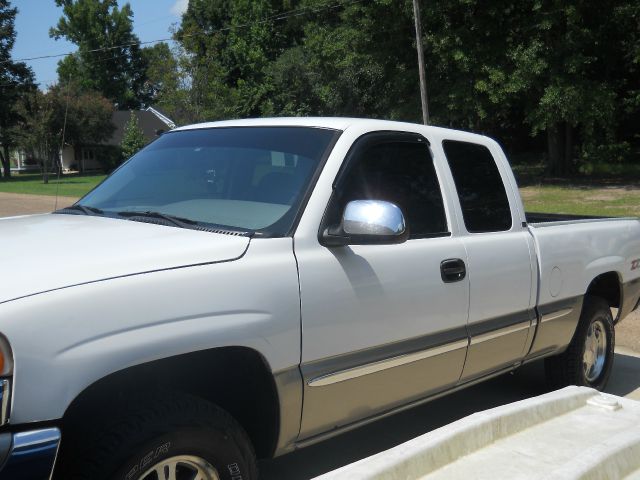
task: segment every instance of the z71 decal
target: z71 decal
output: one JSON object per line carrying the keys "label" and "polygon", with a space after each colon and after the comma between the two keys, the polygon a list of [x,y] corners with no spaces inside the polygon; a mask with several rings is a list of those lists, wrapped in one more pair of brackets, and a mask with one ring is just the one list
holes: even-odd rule
{"label": "z71 decal", "polygon": [[632,260],[631,265],[631,270],[635,270],[640,268],[640,259],[634,259],[636,260]]}

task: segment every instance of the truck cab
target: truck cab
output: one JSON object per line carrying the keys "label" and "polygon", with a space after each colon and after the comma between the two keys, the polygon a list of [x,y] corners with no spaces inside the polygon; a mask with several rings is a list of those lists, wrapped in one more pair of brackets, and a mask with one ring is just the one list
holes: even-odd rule
{"label": "truck cab", "polygon": [[[0,424],[0,478],[165,480],[170,478],[257,479],[256,458],[275,457],[514,369],[527,362],[543,359],[552,387],[574,384],[603,389],[613,367],[616,322],[638,306],[640,295],[640,222],[636,219],[549,218],[525,213],[507,158],[495,140],[470,133],[406,123],[344,118],[278,118],[207,123],[174,129],[143,149],[76,204],[51,214],[0,219],[0,248],[18,241],[32,256],[3,260],[0,294],[1,409]],[[66,248],[74,238],[74,255],[49,255]],[[37,246],[46,237],[49,251]]]}

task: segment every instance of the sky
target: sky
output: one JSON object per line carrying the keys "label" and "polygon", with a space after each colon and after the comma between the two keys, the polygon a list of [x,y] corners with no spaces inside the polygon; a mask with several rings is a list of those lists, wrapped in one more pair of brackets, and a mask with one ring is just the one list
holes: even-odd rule
{"label": "sky", "polygon": [[[15,23],[17,36],[12,55],[14,60],[38,56],[50,55],[76,51],[76,46],[63,39],[55,40],[49,37],[49,29],[56,24],[62,13],[62,8],[57,7],[54,0],[12,0],[11,5],[19,8]],[[185,11],[189,0],[129,0],[134,16],[134,32],[141,41],[146,41],[170,37],[170,27],[179,22],[181,13]],[[42,89],[57,82],[56,68],[60,58],[34,60],[25,62],[34,70],[37,82]],[[118,0],[118,5],[124,5],[126,1]]]}

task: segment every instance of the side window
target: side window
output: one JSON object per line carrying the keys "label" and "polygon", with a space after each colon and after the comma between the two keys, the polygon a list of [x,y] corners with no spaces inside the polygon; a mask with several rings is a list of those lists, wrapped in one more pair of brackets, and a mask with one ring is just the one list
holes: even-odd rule
{"label": "side window", "polygon": [[431,156],[427,144],[411,141],[390,141],[383,143],[378,143],[362,150],[349,166],[347,176],[341,186],[338,196],[334,199],[330,215],[332,224],[338,223],[348,201],[372,199],[393,202],[402,209],[410,234],[410,238],[421,238],[448,234],[442,195]]}
{"label": "side window", "polygon": [[445,140],[442,144],[451,170],[458,194],[467,231],[474,233],[481,233],[510,230],[512,224],[512,218],[507,194],[497,166],[490,152],[485,146],[465,142]]}

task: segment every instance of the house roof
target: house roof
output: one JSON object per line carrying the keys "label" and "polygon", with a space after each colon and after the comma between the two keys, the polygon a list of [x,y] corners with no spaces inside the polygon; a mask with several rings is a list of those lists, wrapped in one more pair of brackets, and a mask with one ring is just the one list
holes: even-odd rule
{"label": "house roof", "polygon": [[124,131],[132,113],[137,117],[139,125],[143,133],[147,143],[156,138],[159,130],[166,131],[171,129],[176,126],[170,119],[151,107],[145,110],[123,111],[113,111],[112,122],[116,128],[111,138],[103,143],[107,145],[114,145],[119,146],[122,142]]}

